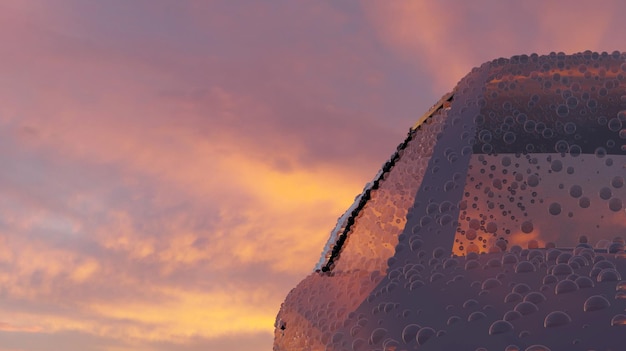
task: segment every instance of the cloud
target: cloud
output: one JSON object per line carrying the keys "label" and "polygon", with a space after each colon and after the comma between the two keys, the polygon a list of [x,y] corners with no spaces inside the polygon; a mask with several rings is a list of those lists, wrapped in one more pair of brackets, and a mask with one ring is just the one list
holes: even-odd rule
{"label": "cloud", "polygon": [[[385,127],[372,116],[341,104],[341,91],[306,69],[312,63],[333,74],[342,70],[334,57],[308,57],[306,52],[294,55],[259,57],[260,73],[229,76],[219,71],[234,73],[244,66],[228,64],[229,58],[205,56],[207,61],[169,51],[157,42],[142,42],[142,51],[133,46],[141,36],[136,33],[125,39],[114,38],[113,27],[98,33],[84,22],[71,22],[72,10],[61,6],[50,15],[23,8],[37,16],[4,22],[4,32],[20,32],[20,42],[9,42],[9,64],[0,68],[15,85],[2,85],[0,132],[2,139],[0,185],[4,195],[0,225],[0,284],[5,302],[2,322],[23,323],[55,343],[76,333],[103,343],[105,349],[144,348],[148,343],[185,344],[191,339],[220,340],[234,334],[267,336],[273,328],[274,316],[286,292],[302,275],[312,269],[334,222],[390,150],[364,141],[379,136],[397,143],[394,129]],[[45,343],[15,342],[16,347],[44,350]],[[337,45],[337,54],[353,61],[353,54]],[[304,82],[294,89],[293,75]],[[115,340],[119,345],[108,345],[104,340]],[[330,97],[337,102],[320,104]],[[17,339],[21,330],[10,330]],[[366,145],[359,156],[359,145]]]}
{"label": "cloud", "polygon": [[566,6],[552,2],[530,1],[514,4],[506,4],[498,1],[486,0],[471,2],[446,1],[434,3],[407,1],[385,2],[371,2],[364,5],[365,11],[382,43],[406,60],[413,62],[413,69],[427,71],[430,75],[434,90],[442,94],[451,88],[474,67],[493,59],[522,54],[558,52],[574,53],[589,50],[610,52],[622,47],[620,35],[614,35],[624,29],[619,21],[618,8],[623,5],[614,2],[601,6],[586,6],[580,2],[571,2]]}

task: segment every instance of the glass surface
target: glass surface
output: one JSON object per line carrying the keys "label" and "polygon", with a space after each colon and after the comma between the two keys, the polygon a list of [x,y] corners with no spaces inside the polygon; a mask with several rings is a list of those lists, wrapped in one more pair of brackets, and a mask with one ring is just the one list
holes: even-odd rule
{"label": "glass surface", "polygon": [[276,318],[275,350],[616,350],[626,349],[626,279],[625,230],[626,226],[626,53],[583,53],[569,56],[562,54],[520,56],[488,62],[470,72],[454,89],[451,97],[416,128],[335,227],[316,270],[289,293]]}

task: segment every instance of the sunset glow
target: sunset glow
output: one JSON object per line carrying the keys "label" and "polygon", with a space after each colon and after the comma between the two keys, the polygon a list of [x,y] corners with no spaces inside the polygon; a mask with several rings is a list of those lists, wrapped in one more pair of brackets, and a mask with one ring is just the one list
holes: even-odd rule
{"label": "sunset glow", "polygon": [[476,65],[495,58],[534,53],[625,50],[625,5],[616,1],[590,8],[579,1],[569,2],[567,11],[550,2],[534,1],[508,5],[495,1],[392,2],[192,1],[28,1],[13,0],[0,2],[0,162],[0,351],[68,351],[271,350],[276,315],[289,290],[312,271],[335,223],[406,135],[417,119]]}

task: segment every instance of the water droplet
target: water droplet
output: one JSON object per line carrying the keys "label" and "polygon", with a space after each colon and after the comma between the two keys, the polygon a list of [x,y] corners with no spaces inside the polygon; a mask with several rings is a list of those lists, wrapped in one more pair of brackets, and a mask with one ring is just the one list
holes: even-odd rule
{"label": "water droplet", "polygon": [[570,196],[575,197],[573,198],[578,198],[581,196],[582,196],[583,191],[581,186],[579,185],[573,185],[572,187],[571,185],[569,192]]}
{"label": "water droplet", "polygon": [[557,108],[556,112],[559,117],[565,117],[569,114],[569,110],[567,106],[565,105],[559,105]]}
{"label": "water droplet", "polygon": [[539,184],[539,180],[538,176],[534,175],[530,175],[527,180],[527,182],[528,186],[535,187]]}
{"label": "water droplet", "polygon": [[431,275],[430,280],[431,283],[436,281],[439,280],[445,276],[443,274],[439,272],[436,272]]}
{"label": "water droplet", "polygon": [[470,322],[471,322],[482,319],[486,317],[486,314],[482,312],[478,311],[474,311],[476,312],[472,312],[468,317],[467,321]]}
{"label": "water droplet", "polygon": [[443,268],[446,269],[458,266],[458,260],[454,258],[448,258],[450,259],[446,259],[443,265]]}
{"label": "water droplet", "polygon": [[522,223],[521,228],[522,232],[527,233],[531,233],[534,229],[534,227],[532,221],[526,221]]}
{"label": "water droplet", "polygon": [[477,301],[474,299],[469,299],[465,301],[463,305],[463,308],[468,308],[473,307],[478,305],[478,301]]}
{"label": "water droplet", "polygon": [[556,276],[562,276],[572,274],[573,272],[572,268],[567,264],[563,263],[559,263],[552,268],[552,272],[551,273]]}
{"label": "water droplet", "polygon": [[456,323],[461,320],[461,318],[457,316],[450,316],[447,321],[447,325],[451,325],[455,323]]}
{"label": "water droplet", "polygon": [[418,331],[420,330],[421,326],[420,326],[416,324],[408,324],[403,330],[402,334],[402,338],[405,343],[408,343],[414,340],[415,340]]}
{"label": "water droplet", "polygon": [[621,210],[623,206],[621,198],[614,197],[616,198],[610,198],[608,205],[609,205],[609,209],[614,212],[617,212]]}
{"label": "water droplet", "polygon": [[588,277],[581,276],[581,277],[576,278],[575,283],[578,285],[579,289],[589,288],[593,288],[595,285],[593,281]]}
{"label": "water droplet", "polygon": [[572,122],[567,122],[566,124],[565,122],[564,129],[565,133],[569,135],[574,134],[576,131],[576,124]]}
{"label": "water droplet", "polygon": [[516,320],[522,317],[521,313],[517,311],[512,310],[506,312],[503,317],[503,320],[507,321],[511,321]]}
{"label": "water droplet", "polygon": [[504,302],[507,303],[513,303],[517,302],[522,301],[522,295],[519,295],[521,294],[515,292],[511,292],[505,296]]}
{"label": "water droplet", "polygon": [[610,307],[610,304],[608,300],[604,297],[600,295],[595,295],[588,298],[587,299],[584,304],[583,309],[586,312],[601,310]]}
{"label": "water droplet", "polygon": [[621,277],[620,273],[616,270],[611,268],[608,268],[604,269],[598,274],[596,279],[598,283],[605,282],[613,282],[620,281]]}
{"label": "water droplet", "polygon": [[352,348],[354,351],[361,350],[365,349],[366,340],[360,338],[356,338],[352,343]]}
{"label": "water droplet", "polygon": [[433,258],[440,258],[446,255],[446,251],[445,249],[441,247],[438,247],[433,250],[432,255]]}
{"label": "water droplet", "polygon": [[477,261],[473,260],[471,261],[467,261],[465,265],[465,270],[470,270],[475,269],[480,267],[480,263]]}
{"label": "water droplet", "polygon": [[573,281],[569,280],[563,280],[559,282],[558,282],[556,286],[555,287],[555,293],[556,295],[573,292],[578,290],[579,288],[577,284]]}
{"label": "water droplet", "polygon": [[542,283],[545,284],[552,284],[557,282],[558,280],[559,279],[555,276],[551,274],[547,274],[543,279]]}
{"label": "water droplet", "polygon": [[370,345],[375,345],[380,343],[387,334],[387,329],[383,328],[378,328],[373,330],[370,336]]}
{"label": "water droplet", "polygon": [[476,230],[472,229],[468,229],[465,235],[466,239],[469,240],[474,240],[478,237],[477,236]]}
{"label": "water droplet", "polygon": [[517,264],[515,268],[515,273],[527,273],[534,272],[536,269],[534,265],[530,262],[526,261],[522,261]]}
{"label": "water droplet", "polygon": [[572,254],[568,252],[563,252],[559,254],[555,261],[557,264],[564,263],[569,263],[570,259],[572,258]]}
{"label": "water droplet", "polygon": [[[614,264],[613,263],[609,261],[604,259],[604,257],[600,256],[598,257],[602,257],[602,259],[597,261],[593,266],[594,269],[598,268],[601,269],[605,269],[610,268],[614,269],[616,268]],[[607,244],[604,248],[608,247],[609,242],[607,240]]]}
{"label": "water droplet", "polygon": [[559,203],[553,202],[555,203],[550,204],[549,209],[549,213],[552,215],[557,215],[561,213],[561,206]]}
{"label": "water droplet", "polygon": [[579,200],[579,206],[582,208],[586,208],[590,207],[590,199],[587,197],[581,197]]}
{"label": "water droplet", "polygon": [[569,148],[569,152],[572,157],[577,157],[581,155],[582,153],[582,149],[580,146],[576,145],[571,145]]}
{"label": "water droplet", "polygon": [[563,140],[560,140],[555,143],[555,151],[559,153],[567,153],[569,149],[569,145],[567,141]]}
{"label": "water droplet", "polygon": [[[497,279],[493,278],[487,278],[483,283],[481,287],[484,290],[490,290],[498,287],[503,284]],[[500,261],[497,262],[500,263]]]}
{"label": "water droplet", "polygon": [[510,145],[514,143],[516,139],[516,137],[515,133],[511,132],[506,132],[503,137],[503,141],[507,144]]}
{"label": "water droplet", "polygon": [[612,195],[612,193],[611,189],[607,187],[603,187],[599,192],[599,195],[601,199],[606,200],[610,199]]}
{"label": "water droplet", "polygon": [[624,183],[624,178],[621,176],[614,176],[611,181],[611,185],[615,188],[619,188],[623,187]]}
{"label": "water droplet", "polygon": [[427,327],[422,327],[417,333],[416,338],[418,345],[422,346],[423,345],[432,337],[436,334],[436,332],[433,328]]}
{"label": "water droplet", "polygon": [[544,327],[547,328],[557,327],[569,324],[571,320],[570,316],[566,313],[561,311],[553,311],[546,316],[544,320]]}
{"label": "water droplet", "polygon": [[[492,258],[487,262],[486,267],[492,268],[496,268],[501,267],[501,264],[500,259],[496,258]],[[501,252],[501,248],[497,246],[492,246],[494,247],[491,247],[489,252],[493,253],[494,252],[499,253],[497,252]]]}
{"label": "water droplet", "polygon": [[519,303],[515,306],[514,310],[525,316],[535,312],[538,311],[538,307],[533,303],[531,302],[525,301]]}
{"label": "water droplet", "polygon": [[611,326],[626,326],[626,315],[622,314],[616,314],[611,320]]}
{"label": "water droplet", "polygon": [[503,255],[501,261],[502,265],[512,265],[517,263],[518,261],[518,259],[516,255],[515,254],[507,253]]}
{"label": "water droplet", "polygon": [[622,123],[620,119],[618,118],[613,118],[608,121],[607,125],[610,131],[617,132],[621,130],[622,128]]}
{"label": "water droplet", "polygon": [[493,335],[502,334],[514,330],[513,326],[510,322],[503,320],[499,320],[492,323],[489,329],[489,335]]}
{"label": "water droplet", "polygon": [[553,162],[552,160],[551,167],[552,171],[557,172],[561,171],[563,167],[563,165],[561,161],[559,160],[554,160]]}
{"label": "water droplet", "polygon": [[551,351],[551,349],[544,345],[533,345],[528,347],[523,351]]}
{"label": "water droplet", "polygon": [[524,297],[524,301],[533,302],[531,303],[538,304],[547,300],[547,298],[542,293],[538,292],[530,292]]}

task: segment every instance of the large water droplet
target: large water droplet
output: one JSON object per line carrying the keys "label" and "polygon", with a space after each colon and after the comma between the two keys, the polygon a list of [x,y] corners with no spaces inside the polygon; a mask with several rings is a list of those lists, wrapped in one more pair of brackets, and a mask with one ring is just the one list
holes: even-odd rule
{"label": "large water droplet", "polygon": [[492,323],[489,329],[489,335],[493,335],[502,334],[513,330],[513,326],[510,322],[503,320],[499,320]]}
{"label": "large water droplet", "polygon": [[552,284],[558,282],[558,278],[555,276],[551,274],[547,274],[543,279],[542,283],[547,285],[548,284]]}
{"label": "large water droplet", "polygon": [[611,320],[611,326],[626,326],[626,315],[622,314],[616,314]]}
{"label": "large water droplet", "polygon": [[531,233],[534,229],[534,227],[532,221],[526,221],[522,223],[521,228],[522,232],[527,233]]}
{"label": "large water droplet", "polygon": [[579,200],[579,206],[582,208],[586,208],[590,207],[590,199],[587,197],[581,197]]}
{"label": "large water droplet", "polygon": [[355,351],[361,350],[365,349],[366,342],[365,340],[360,338],[356,338],[352,343],[352,350]]}
{"label": "large water droplet", "polygon": [[533,303],[531,302],[525,301],[517,304],[514,309],[516,311],[523,315],[528,315],[537,311],[538,311],[538,307]]}
{"label": "large water droplet", "polygon": [[383,328],[378,328],[373,330],[370,336],[370,345],[375,345],[380,343],[387,334],[387,329]]}
{"label": "large water droplet", "polygon": [[581,276],[581,277],[576,278],[575,283],[578,285],[579,289],[589,288],[593,288],[595,285],[593,281],[588,277]]}
{"label": "large water droplet", "polygon": [[473,307],[478,305],[478,301],[477,301],[474,299],[467,299],[463,304],[463,308],[468,308]]}
{"label": "large water droplet", "polygon": [[417,332],[416,339],[419,346],[424,345],[427,341],[428,340],[436,334],[436,332],[433,328],[427,327],[423,327]]}
{"label": "large water droplet", "polygon": [[600,295],[596,295],[589,297],[584,303],[583,310],[586,312],[601,310],[610,307],[610,304],[608,300],[604,297]]}
{"label": "large water droplet", "polygon": [[517,302],[522,301],[523,297],[519,293],[513,292],[511,292],[505,296],[504,302],[507,303],[513,303]]}
{"label": "large water droplet", "polygon": [[608,121],[607,126],[611,131],[616,132],[620,131],[622,128],[622,123],[620,119],[618,118],[613,118]]}
{"label": "large water droplet", "polygon": [[421,326],[420,326],[416,324],[408,324],[403,330],[402,334],[402,338],[405,343],[408,343],[414,340],[415,340],[418,331],[420,330]]}
{"label": "large water droplet", "polygon": [[503,317],[503,320],[507,321],[511,321],[519,319],[523,316],[522,315],[521,313],[517,311],[512,310],[506,312]]}
{"label": "large water droplet", "polygon": [[482,312],[478,311],[474,311],[476,312],[472,312],[468,317],[467,321],[470,322],[471,322],[482,319],[486,317],[486,314]]}
{"label": "large water droplet", "polygon": [[556,295],[573,292],[578,290],[579,288],[577,284],[573,281],[569,280],[561,280],[555,287],[555,293]]}
{"label": "large water droplet", "polygon": [[559,203],[555,202],[549,205],[549,213],[552,215],[557,215],[561,213],[561,206]]}
{"label": "large water droplet", "polygon": [[559,263],[552,268],[552,272],[551,273],[556,276],[563,276],[568,275],[573,273],[572,269],[568,264],[564,263]]}
{"label": "large water droplet", "polygon": [[608,205],[609,205],[609,209],[614,212],[617,212],[621,210],[623,206],[621,198],[615,197],[610,199]]}
{"label": "large water droplet", "polygon": [[[489,290],[493,289],[502,285],[502,284],[498,279],[492,278],[487,278],[482,284],[481,288],[484,290]],[[497,261],[498,263],[500,262],[498,261]]]}
{"label": "large water droplet", "polygon": [[570,316],[566,313],[561,311],[553,311],[546,316],[544,320],[544,326],[545,328],[549,328],[561,326],[568,324],[572,321],[571,320]]}
{"label": "large water droplet", "polygon": [[573,198],[578,198],[581,196],[582,196],[583,191],[581,186],[579,185],[573,185],[572,187],[571,185],[569,192],[570,196],[575,197]]}
{"label": "large water droplet", "polygon": [[538,292],[530,292],[524,297],[524,301],[533,302],[531,303],[538,304],[547,300],[547,298],[542,293]]}
{"label": "large water droplet", "polygon": [[534,265],[530,262],[526,261],[521,261],[523,262],[520,262],[516,265],[515,270],[516,273],[527,273],[534,272],[536,269]]}
{"label": "large water droplet", "polygon": [[450,316],[447,321],[447,325],[451,325],[458,322],[459,321],[461,321],[461,318],[457,316]]}
{"label": "large water droplet", "polygon": [[601,199],[606,200],[610,199],[612,195],[612,192],[610,188],[608,187],[604,187],[599,191],[599,195]]}
{"label": "large water droplet", "polygon": [[598,283],[605,282],[613,282],[620,281],[621,277],[620,273],[616,270],[611,268],[608,268],[604,269],[598,274],[596,279]]}

